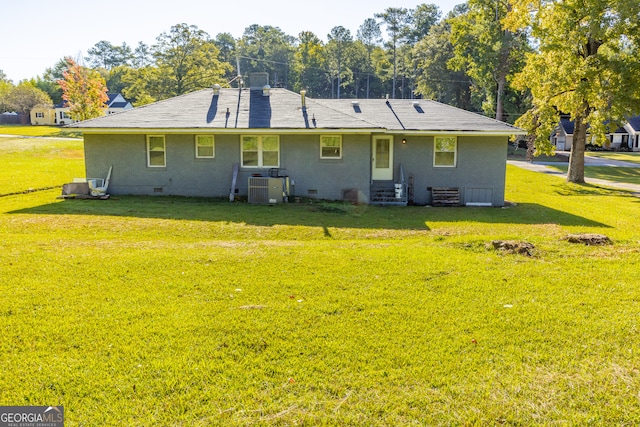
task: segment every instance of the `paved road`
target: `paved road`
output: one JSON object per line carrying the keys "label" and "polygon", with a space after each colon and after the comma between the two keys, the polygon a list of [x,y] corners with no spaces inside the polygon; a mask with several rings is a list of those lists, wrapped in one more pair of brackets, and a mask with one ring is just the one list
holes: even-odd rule
{"label": "paved road", "polygon": [[[548,166],[563,164],[556,162],[532,162],[513,160],[509,160],[507,163],[524,169],[561,177],[566,179],[566,173],[556,170]],[[600,179],[588,178],[584,178],[588,184],[592,184],[631,191],[636,195],[640,197],[640,185],[636,184],[618,182]],[[634,168],[640,168],[640,164],[588,156],[585,156],[585,166],[592,166],[623,167]],[[563,155],[565,153],[557,153]]]}

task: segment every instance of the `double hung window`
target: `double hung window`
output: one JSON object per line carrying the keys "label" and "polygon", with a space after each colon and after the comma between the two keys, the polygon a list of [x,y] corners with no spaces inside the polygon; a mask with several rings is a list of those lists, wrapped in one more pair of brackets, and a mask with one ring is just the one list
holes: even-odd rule
{"label": "double hung window", "polygon": [[279,137],[270,135],[263,136],[255,135],[246,135],[241,137],[242,153],[242,167],[269,168],[275,168],[279,167]]}

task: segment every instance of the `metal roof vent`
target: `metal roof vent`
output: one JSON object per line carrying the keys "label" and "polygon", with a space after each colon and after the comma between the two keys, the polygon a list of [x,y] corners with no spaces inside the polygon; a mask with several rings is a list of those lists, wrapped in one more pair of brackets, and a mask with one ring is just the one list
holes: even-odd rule
{"label": "metal roof vent", "polygon": [[263,96],[267,97],[271,95],[270,94],[271,86],[269,85],[264,85],[262,88],[262,96]]}
{"label": "metal roof vent", "polygon": [[214,84],[212,88],[213,88],[213,92],[214,96],[218,96],[220,92],[221,86],[218,84]]}

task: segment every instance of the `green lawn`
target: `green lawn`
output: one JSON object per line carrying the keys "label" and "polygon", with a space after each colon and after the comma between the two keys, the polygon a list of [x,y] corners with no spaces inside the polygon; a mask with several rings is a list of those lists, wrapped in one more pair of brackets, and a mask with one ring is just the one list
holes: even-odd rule
{"label": "green lawn", "polygon": [[[607,180],[617,182],[636,184],[640,184],[640,168],[609,167],[605,166],[585,166],[585,177],[590,178]],[[561,166],[557,165],[554,165],[549,167],[551,167],[566,173],[568,168],[566,165]]]}
{"label": "green lawn", "polygon": [[[118,197],[107,201],[57,200],[59,189],[0,197],[0,335],[0,402],[5,405],[65,405],[66,426],[170,426],[323,425],[327,426],[452,425],[638,425],[640,421],[640,239],[636,231],[640,200],[624,192],[568,184],[557,178],[509,167],[507,199],[516,204],[506,208],[388,208],[319,203],[260,206],[205,199],[161,197]],[[536,245],[533,257],[500,253],[485,246],[496,238],[526,241]],[[604,233],[614,240],[613,246],[596,247],[568,244],[562,237],[575,232]],[[47,187],[55,181],[43,174],[35,187]],[[7,177],[0,175],[0,186],[8,185]]]}
{"label": "green lawn", "polygon": [[64,137],[81,138],[81,134],[79,132],[71,130],[58,126],[43,126],[21,125],[0,125],[0,135],[9,135],[32,136],[40,137],[44,136],[51,137]]}
{"label": "green lawn", "polygon": [[27,138],[17,136],[15,137],[0,137],[0,157],[3,166],[0,170],[0,196],[13,193],[58,186],[71,181],[75,177],[85,177],[83,146],[82,140]]}
{"label": "green lawn", "polygon": [[614,152],[600,151],[590,152],[592,151],[586,153],[586,155],[590,156],[603,158],[622,161],[640,164],[640,152]]}

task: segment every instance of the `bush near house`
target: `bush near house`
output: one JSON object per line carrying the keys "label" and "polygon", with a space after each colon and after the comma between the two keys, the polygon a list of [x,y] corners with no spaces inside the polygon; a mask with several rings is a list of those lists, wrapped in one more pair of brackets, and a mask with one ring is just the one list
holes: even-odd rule
{"label": "bush near house", "polygon": [[[108,201],[56,200],[58,189],[0,198],[0,292],[4,297],[0,310],[0,401],[12,405],[63,405],[68,426],[154,425],[546,425],[559,424],[634,425],[640,423],[640,344],[636,337],[640,315],[640,261],[636,228],[638,199],[624,192],[567,184],[557,178],[509,167],[507,175],[508,208],[391,208],[315,203],[263,206],[204,199],[157,197],[120,197]],[[584,232],[606,234],[614,243],[605,247],[568,244],[564,236]],[[494,240],[525,241],[534,246],[530,255],[508,254],[486,245]],[[45,187],[54,181],[43,174],[36,186]],[[12,157],[0,148],[2,164]],[[0,177],[0,188],[12,178]]]}

